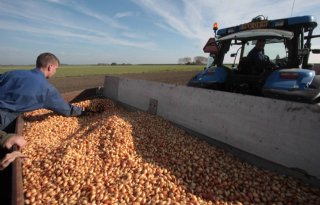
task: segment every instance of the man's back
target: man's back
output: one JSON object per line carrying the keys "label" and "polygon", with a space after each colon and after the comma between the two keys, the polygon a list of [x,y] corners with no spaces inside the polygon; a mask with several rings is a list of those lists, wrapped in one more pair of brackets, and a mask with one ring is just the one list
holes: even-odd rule
{"label": "man's back", "polygon": [[45,99],[45,95],[47,90],[52,88],[41,71],[38,69],[33,69],[31,70],[21,70],[11,71],[0,75],[0,109],[2,109],[20,113],[41,108],[43,105]]}

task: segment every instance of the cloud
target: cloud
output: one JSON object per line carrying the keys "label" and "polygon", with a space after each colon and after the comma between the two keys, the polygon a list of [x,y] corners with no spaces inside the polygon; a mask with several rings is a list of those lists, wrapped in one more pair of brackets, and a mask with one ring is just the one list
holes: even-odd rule
{"label": "cloud", "polygon": [[159,17],[157,21],[154,22],[155,25],[170,32],[174,31],[175,32],[187,38],[195,40],[202,43],[210,36],[210,27],[208,27],[204,24],[203,17],[200,10],[194,5],[193,1],[183,1],[172,3],[172,1],[135,0],[133,2],[145,9],[148,12]]}
{"label": "cloud", "polygon": [[[293,0],[278,1],[274,0],[263,1],[249,0],[236,1],[232,0],[174,0],[133,0],[125,5],[114,3],[110,4],[109,1],[97,1],[93,2],[73,0],[40,0],[36,1],[14,0],[0,0],[0,18],[1,46],[10,46],[14,44],[7,39],[19,42],[18,48],[23,44],[28,46],[35,45],[49,48],[58,45],[66,45],[77,46],[86,50],[118,48],[119,52],[123,47],[127,47],[124,52],[136,48],[135,56],[141,51],[143,56],[151,50],[157,49],[159,59],[164,56],[173,58],[178,55],[201,55],[203,46],[209,37],[213,37],[212,25],[216,20],[222,28],[236,25],[250,21],[253,17],[262,14],[271,19],[289,17],[292,11],[293,15],[313,15],[320,19],[319,9],[319,2],[314,1],[296,0],[293,11],[292,6]],[[168,50],[162,54],[163,46],[171,46],[158,41],[167,39],[176,49],[174,54],[168,55]],[[313,48],[320,44],[320,38],[313,40],[312,44]],[[104,8],[95,9],[96,5],[111,8],[107,12]],[[317,27],[315,34],[320,34],[320,26]],[[186,45],[190,45],[188,49],[178,50]],[[182,44],[174,44],[177,40]],[[9,37],[4,36],[9,33]],[[37,44],[31,42],[39,42]]]}
{"label": "cloud", "polygon": [[167,25],[166,24],[159,21],[160,22],[155,22],[154,24],[158,27],[159,27],[167,31],[174,33],[178,33],[179,35],[179,32],[178,32]]}
{"label": "cloud", "polygon": [[76,10],[76,11],[93,18],[98,20],[104,23],[108,26],[110,26],[117,29],[121,29],[126,30],[127,28],[127,27],[114,20],[114,19],[106,15],[100,14],[95,11],[89,9],[76,2],[73,4],[72,4],[71,8]]}
{"label": "cloud", "polygon": [[117,45],[134,47],[146,49],[151,49],[155,47],[154,43],[146,41],[130,41],[128,38],[124,39],[116,37],[100,32],[96,31],[93,33],[88,34],[84,33],[78,33],[66,30],[53,30],[49,31],[28,25],[20,23],[14,22],[9,22],[0,20],[0,27],[3,29],[22,32],[20,31],[26,32],[39,37],[54,38],[57,40],[62,40],[59,38],[63,37],[66,41],[71,42],[86,43],[90,42],[90,44],[104,45],[113,44]]}
{"label": "cloud", "polygon": [[136,33],[128,32],[122,32],[121,35],[127,38],[138,39],[146,39],[146,35],[134,34]]}
{"label": "cloud", "polygon": [[[58,7],[53,10],[51,6],[46,3],[35,3],[27,1],[4,1],[0,2],[0,30],[23,32],[26,32],[26,40],[32,36],[41,39],[48,38],[55,39],[56,42],[74,42],[86,44],[111,45],[115,45],[126,46],[145,49],[152,49],[155,47],[155,43],[149,41],[145,38],[140,41],[137,34],[135,39],[133,33],[129,39],[128,37],[128,27],[121,24],[109,17],[98,13],[85,7],[80,4],[74,5],[73,1],[56,1],[48,0],[52,3],[57,3],[64,6]],[[125,38],[121,38],[119,35],[119,30],[127,34]],[[75,11],[78,14],[67,12],[66,7]],[[94,22],[88,20],[88,16],[95,20]],[[20,11],[24,9],[24,13]]]}
{"label": "cloud", "polygon": [[132,12],[118,12],[120,13],[116,13],[114,16],[114,18],[119,18],[130,17],[136,15],[138,15]]}
{"label": "cloud", "polygon": [[66,1],[64,0],[46,0],[47,2],[54,3],[58,4],[65,5]]}
{"label": "cloud", "polygon": [[[209,37],[213,35],[212,28],[213,21],[218,21],[221,27],[228,27],[244,23],[249,21],[254,17],[262,14],[272,19],[288,17],[291,16],[292,0],[277,1],[273,0],[268,1],[244,0],[240,1],[226,0],[218,0],[214,1],[210,0],[200,0],[194,1],[184,0],[176,1],[164,0],[160,1],[154,0],[132,0],[132,2],[145,9],[150,15],[154,15],[158,17],[154,23],[163,29],[174,31],[187,38],[197,40],[201,42]],[[318,14],[319,2],[313,1],[296,0],[292,15],[313,15]]]}
{"label": "cloud", "polygon": [[100,21],[114,28],[118,29],[122,29],[126,30],[127,28],[127,27],[114,20],[114,19],[106,15],[97,13],[96,11],[92,10],[87,7],[82,5],[82,4],[77,1],[71,0],[68,1],[64,0],[46,0],[50,2],[59,4],[83,15],[85,15],[92,18]]}

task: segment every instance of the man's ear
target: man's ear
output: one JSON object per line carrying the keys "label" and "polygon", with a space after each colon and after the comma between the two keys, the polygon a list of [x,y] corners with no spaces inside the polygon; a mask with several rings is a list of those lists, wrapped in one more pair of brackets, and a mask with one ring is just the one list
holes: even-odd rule
{"label": "man's ear", "polygon": [[47,68],[48,72],[49,71],[51,70],[51,66],[50,64]]}

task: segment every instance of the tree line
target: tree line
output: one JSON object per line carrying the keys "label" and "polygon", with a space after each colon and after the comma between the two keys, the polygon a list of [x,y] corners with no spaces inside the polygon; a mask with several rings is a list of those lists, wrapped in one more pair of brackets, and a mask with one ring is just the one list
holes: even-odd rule
{"label": "tree line", "polygon": [[178,64],[193,65],[195,64],[196,65],[206,64],[208,60],[208,58],[206,57],[200,56],[196,56],[192,59],[191,57],[186,57],[178,59]]}

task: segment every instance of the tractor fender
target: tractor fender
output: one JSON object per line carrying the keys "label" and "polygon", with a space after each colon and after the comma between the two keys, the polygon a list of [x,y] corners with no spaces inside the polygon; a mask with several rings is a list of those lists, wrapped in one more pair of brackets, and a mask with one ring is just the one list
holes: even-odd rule
{"label": "tractor fender", "polygon": [[290,90],[302,90],[309,87],[313,80],[315,76],[315,71],[311,70],[303,69],[282,69],[280,70],[276,70],[271,73],[266,80],[266,81],[263,87],[265,89]]}
{"label": "tractor fender", "polygon": [[225,83],[228,75],[228,73],[225,67],[211,67],[204,70],[203,74],[198,76],[198,80],[201,81],[211,83]]}

